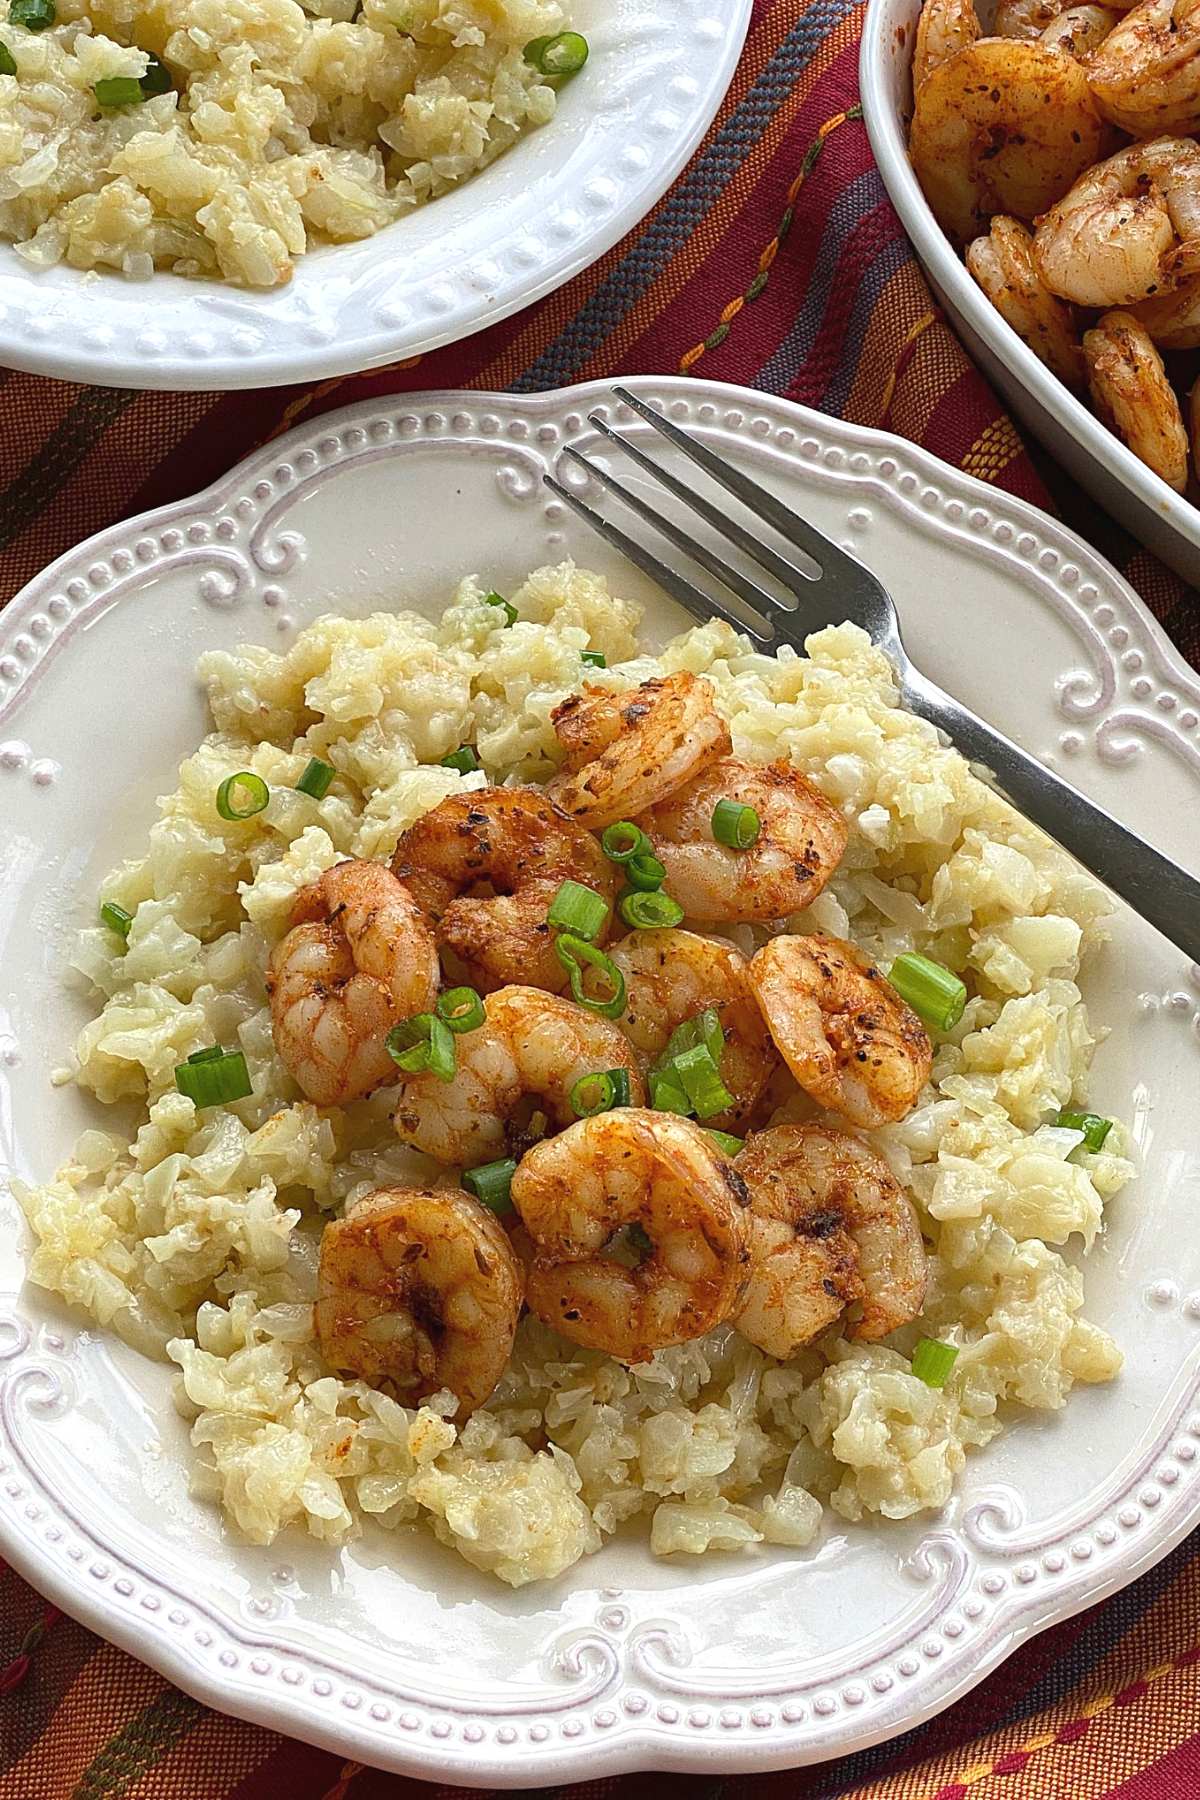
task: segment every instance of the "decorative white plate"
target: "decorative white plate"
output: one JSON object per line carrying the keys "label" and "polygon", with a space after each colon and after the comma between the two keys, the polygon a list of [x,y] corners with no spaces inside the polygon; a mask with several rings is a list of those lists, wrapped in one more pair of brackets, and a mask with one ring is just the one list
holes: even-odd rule
{"label": "decorative white plate", "polygon": [[[1016,413],[1063,467],[1131,532],[1193,584],[1200,583],[1200,509],[1168,487],[1055,376],[1004,321],[979,288],[933,216],[908,158],[907,141],[912,105],[910,70],[916,23],[923,0],[870,0],[860,51],[859,77],[865,120],[882,179],[934,289],[971,354]],[[981,13],[990,20],[992,0],[982,0]]]}
{"label": "decorative white plate", "polygon": [[[458,1783],[528,1786],[647,1766],[711,1770],[793,1765],[841,1754],[914,1725],[968,1689],[1028,1635],[1134,1579],[1200,1519],[1200,1163],[1195,1130],[1200,993],[1177,952],[1126,914],[1090,982],[1097,1019],[1114,1028],[1096,1067],[1095,1099],[1134,1122],[1145,1165],[1088,1265],[1089,1311],[1123,1342],[1129,1364],[1114,1386],[1079,1390],[1062,1416],[1027,1420],[971,1462],[961,1495],[942,1515],[866,1530],[831,1521],[812,1550],[661,1563],[634,1533],[549,1586],[514,1593],[474,1572],[425,1534],[375,1533],[332,1555],[298,1534],[259,1550],[228,1539],[213,1512],[188,1500],[186,1434],[169,1401],[170,1374],[74,1319],[22,1278],[26,1235],[10,1196],[0,1201],[0,1551],[58,1603],[207,1702],[370,1762]],[[437,604],[464,570],[478,570],[502,590],[534,565],[572,553],[647,600],[656,636],[686,620],[574,522],[539,482],[546,468],[572,480],[564,443],[597,444],[585,413],[617,410],[603,386],[535,397],[440,394],[402,397],[328,416],[268,447],[207,494],[117,527],[62,559],[13,600],[0,623],[0,785],[6,822],[0,904],[2,1154],[24,1175],[48,1173],[90,1113],[82,1097],[47,1081],[85,1010],[60,980],[72,929],[91,917],[101,873],[140,841],[156,795],[204,726],[191,668],[200,649],[247,639],[281,644],[322,609]],[[647,377],[632,385],[802,507],[890,581],[918,664],[1177,856],[1197,860],[1200,687],[1120,577],[1054,522],[903,443],[731,386]]]}
{"label": "decorative white plate", "polygon": [[574,0],[571,22],[588,36],[591,54],[582,73],[563,85],[555,118],[465,185],[365,241],[319,249],[300,258],[290,284],[266,294],[164,274],[139,282],[62,267],[35,273],[8,244],[0,243],[0,365],[96,384],[155,389],[230,389],[300,383],[376,367],[468,336],[542,297],[596,261],[650,211],[695,151],[726,93],[748,28],[751,0]]}

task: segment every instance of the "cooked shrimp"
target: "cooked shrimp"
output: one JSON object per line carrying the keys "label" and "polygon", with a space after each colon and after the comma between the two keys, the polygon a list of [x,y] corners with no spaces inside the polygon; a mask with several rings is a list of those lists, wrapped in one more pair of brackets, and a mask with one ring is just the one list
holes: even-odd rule
{"label": "cooked shrimp", "polygon": [[1093,308],[1121,305],[1158,292],[1192,271],[1200,244],[1200,146],[1188,140],[1166,137],[1147,143],[1131,145],[1090,169],[1037,222],[1033,254],[1043,281],[1056,295]]}
{"label": "cooked shrimp", "polygon": [[817,1101],[866,1129],[906,1116],[931,1073],[932,1045],[920,1020],[881,973],[854,945],[831,936],[780,936],[769,941],[751,960],[750,979],[776,1044],[799,1084]]}
{"label": "cooked shrimp", "polygon": [[748,960],[732,946],[683,930],[637,930],[610,946],[608,954],[624,975],[627,986],[627,1007],[618,1024],[644,1064],[649,1064],[665,1049],[673,1029],[710,1007],[716,1009],[726,1040],[719,1067],[724,1085],[733,1097],[733,1106],[704,1122],[717,1129],[737,1132],[755,1105],[778,1063],[778,1056],[748,982]]}
{"label": "cooked shrimp", "polygon": [[1195,467],[1200,468],[1200,377],[1197,377],[1190,391],[1188,403],[1188,426],[1193,462]]}
{"label": "cooked shrimp", "polygon": [[1043,283],[1032,256],[1032,236],[1021,222],[1004,215],[993,217],[988,235],[975,240],[966,251],[967,268],[999,312],[1035,354],[1062,380],[1075,389],[1081,388],[1086,377],[1075,319],[1070,305],[1053,294]]}
{"label": "cooked shrimp", "polygon": [[554,954],[546,914],[561,881],[570,876],[611,898],[614,885],[613,865],[605,858],[596,840],[540,793],[528,788],[494,789],[449,796],[403,833],[391,864],[434,927],[439,943],[459,956],[471,980],[484,991],[520,980],[558,992],[566,983],[567,976]]}
{"label": "cooked shrimp", "polygon": [[961,51],[933,71],[917,90],[910,142],[913,163],[932,210],[945,230],[964,245],[984,230],[993,214],[1006,213],[1029,221],[1053,203],[1100,154],[1103,126],[1088,90],[1087,78],[1077,62],[1041,45],[1008,38],[986,38]]}
{"label": "cooked shrimp", "polygon": [[1185,489],[1188,470],[1188,440],[1177,398],[1167,379],[1161,357],[1140,321],[1127,311],[1108,312],[1082,338],[1091,394],[1098,414],[1150,468],[1179,493]]}
{"label": "cooked shrimp", "polygon": [[522,1302],[523,1272],[503,1227],[487,1208],[457,1189],[427,1190],[400,1187],[380,1190],[359,1201],[347,1215],[326,1225],[321,1239],[315,1323],[323,1355],[332,1366],[377,1387],[390,1388],[408,1406],[445,1387],[458,1398],[460,1420],[487,1400],[508,1363]]}
{"label": "cooked shrimp", "polygon": [[512,1180],[512,1199],[537,1249],[528,1276],[527,1298],[531,1311],[566,1337],[630,1363],[645,1362],[657,1349],[698,1337],[726,1319],[740,1303],[748,1270],[747,1188],[731,1162],[698,1125],[671,1114],[630,1109],[590,1117],[536,1146],[521,1162]]}
{"label": "cooked shrimp", "polygon": [[564,769],[548,786],[547,793],[566,812],[595,830],[623,818],[631,818],[677,791],[710,762],[730,750],[729,728],[716,709],[713,687],[702,678],[683,672],[645,681],[634,691],[615,692],[590,686],[561,703],[553,713],[554,728],[565,752]]}
{"label": "cooked shrimp", "polygon": [[1141,0],[1108,35],[1088,63],[1088,75],[1093,96],[1103,116],[1141,139],[1162,132],[1190,133],[1200,128],[1200,0]]}
{"label": "cooked shrimp", "polygon": [[973,0],[924,0],[917,26],[912,67],[914,91],[933,70],[960,50],[974,43],[980,37],[980,27]]}
{"label": "cooked shrimp", "polygon": [[1067,8],[1045,28],[1039,40],[1044,46],[1058,49],[1080,60],[1086,59],[1101,45],[1123,16],[1120,11],[1105,5],[1085,3]]}
{"label": "cooked shrimp", "polygon": [[744,1303],[735,1320],[738,1330],[767,1354],[785,1360],[831,1325],[845,1308],[861,1301],[861,1314],[848,1330],[852,1338],[874,1342],[910,1321],[922,1310],[927,1282],[927,1260],[915,1209],[884,1162],[854,1136],[816,1124],[781,1126],[753,1135],[735,1162],[750,1191],[750,1279]]}
{"label": "cooked shrimp", "polygon": [[272,953],[266,978],[276,1050],[305,1095],[320,1106],[345,1104],[364,1095],[396,1073],[384,1042],[390,1029],[406,1017],[430,1009],[438,989],[439,971],[435,942],[413,898],[382,864],[357,859],[336,865],[297,894],[292,911],[292,927]]}
{"label": "cooked shrimp", "polygon": [[393,1122],[400,1139],[446,1164],[468,1166],[514,1153],[519,1155],[531,1140],[530,1116],[539,1110],[556,1129],[572,1122],[576,1116],[570,1101],[571,1088],[583,1075],[627,1069],[633,1105],[643,1104],[644,1086],[632,1050],[617,1026],[570,1001],[532,987],[510,986],[487,996],[485,1024],[456,1038],[456,1073],[448,1083],[429,1072],[403,1077]]}
{"label": "cooked shrimp", "polygon": [[996,36],[1033,41],[1039,40],[1045,30],[1063,10],[1064,0],[998,0],[993,17],[992,34]]}
{"label": "cooked shrimp", "polygon": [[[820,893],[843,855],[849,830],[840,810],[786,761],[757,766],[729,756],[714,764],[672,799],[655,807],[638,819],[667,871],[665,885],[691,919],[703,921],[762,921],[783,917],[808,905]],[[728,849],[713,838],[712,815],[721,798],[733,798],[757,811],[762,829],[754,843],[745,851]]]}
{"label": "cooked shrimp", "polygon": [[1166,349],[1194,349],[1200,346],[1200,279],[1194,277],[1173,290],[1138,303],[1130,309],[1156,345]]}

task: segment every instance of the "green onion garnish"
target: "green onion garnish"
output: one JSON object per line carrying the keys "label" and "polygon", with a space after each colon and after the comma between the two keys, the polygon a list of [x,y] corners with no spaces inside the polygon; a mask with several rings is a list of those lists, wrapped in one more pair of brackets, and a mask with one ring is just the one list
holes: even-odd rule
{"label": "green onion garnish", "polygon": [[115,903],[108,901],[100,903],[99,914],[102,923],[123,939],[128,938],[133,919],[133,915]]}
{"label": "green onion garnish", "polygon": [[38,32],[48,28],[56,23],[56,8],[53,0],[11,0],[9,11],[10,22],[23,26],[28,30]]}
{"label": "green onion garnish", "polygon": [[503,1214],[513,1210],[511,1196],[511,1183],[517,1167],[516,1161],[509,1158],[499,1160],[464,1171],[462,1178],[463,1186],[494,1213]]}
{"label": "green onion garnish", "polygon": [[686,1092],[669,1064],[660,1069],[652,1069],[647,1076],[652,1109],[688,1116],[692,1110],[691,1103]]}
{"label": "green onion garnish", "polygon": [[[610,958],[589,941],[576,935],[561,933],[555,940],[554,947],[557,958],[568,973],[572,998],[579,1004],[605,1017],[615,1019],[624,1011],[626,1003],[626,985],[624,976]],[[584,965],[599,971],[612,990],[608,998],[595,998],[586,992],[584,986]]]}
{"label": "green onion garnish", "polygon": [[733,1097],[723,1084],[717,1064],[705,1043],[678,1054],[672,1060],[670,1068],[686,1094],[697,1117],[703,1119],[724,1111],[733,1104]]}
{"label": "green onion garnish", "polygon": [[492,590],[485,596],[487,604],[501,608],[505,615],[505,629],[515,623],[519,616],[516,608],[505,598]]}
{"label": "green onion garnish", "polygon": [[139,84],[145,97],[153,97],[170,91],[174,85],[170,71],[153,52],[148,52],[147,68],[139,80]]}
{"label": "green onion garnish", "polygon": [[625,892],[618,904],[619,914],[623,921],[633,929],[669,929],[678,925],[684,917],[684,909],[674,898],[660,890],[642,892],[634,890]]}
{"label": "green onion garnish", "polygon": [[430,1072],[444,1082],[452,1081],[456,1070],[456,1053],[453,1033],[445,1021],[433,1013],[421,1013],[401,1022],[388,1033],[385,1043],[389,1054],[398,1067],[408,1073]]}
{"label": "green onion garnish", "polygon": [[225,778],[218,787],[215,804],[219,815],[227,821],[243,821],[266,809],[270,798],[268,786],[262,778],[252,772],[242,771]]}
{"label": "green onion garnish", "polygon": [[457,770],[461,774],[469,774],[479,769],[480,765],[476,751],[472,746],[464,744],[448,755],[440,759],[440,766]]}
{"label": "green onion garnish", "polygon": [[578,32],[567,31],[536,38],[524,46],[524,59],[544,75],[552,77],[572,75],[582,69],[588,58],[589,47],[586,39]]}
{"label": "green onion garnish", "polygon": [[905,953],[893,962],[888,978],[894,987],[928,1027],[941,1031],[949,1031],[961,1018],[967,998],[967,990],[960,978],[946,967],[917,953]]}
{"label": "green onion garnish", "polygon": [[639,826],[630,821],[617,821],[606,827],[601,836],[601,845],[606,857],[616,864],[627,864],[640,852],[649,851],[651,845]]}
{"label": "green onion garnish", "polygon": [[603,897],[592,889],[570,878],[562,882],[551,903],[547,913],[547,922],[553,929],[565,931],[590,941],[594,940],[604,928],[609,915],[609,906]]}
{"label": "green onion garnish", "polygon": [[942,1388],[959,1354],[958,1348],[937,1340],[922,1338],[915,1347],[911,1361],[912,1373],[927,1385],[934,1388]]}
{"label": "green onion garnish", "polygon": [[583,650],[581,654],[581,662],[586,666],[603,669],[607,667],[606,655],[602,652],[591,650]]}
{"label": "green onion garnish", "polygon": [[636,889],[649,892],[661,887],[666,875],[665,865],[647,849],[635,854],[625,866],[625,873],[628,883]]}
{"label": "green onion garnish", "polygon": [[93,91],[98,104],[109,109],[115,109],[142,103],[146,97],[138,77],[117,76],[98,80],[94,85]]}
{"label": "green onion garnish", "polygon": [[627,1069],[615,1069],[605,1072],[589,1073],[579,1078],[570,1089],[570,1105],[578,1118],[592,1117],[617,1107],[629,1106],[630,1100],[630,1088],[629,1075]]}
{"label": "green onion garnish", "polygon": [[175,1069],[175,1082],[178,1091],[200,1108],[223,1104],[248,1097],[253,1091],[244,1055],[241,1051],[225,1051],[221,1046],[214,1046],[194,1054]]}
{"label": "green onion garnish", "polygon": [[1083,1141],[1080,1147],[1093,1152],[1100,1152],[1114,1122],[1099,1115],[1062,1109],[1054,1122],[1056,1126],[1083,1132]]}
{"label": "green onion garnish", "polygon": [[436,1013],[452,1033],[459,1034],[476,1030],[484,1024],[486,1015],[483,1001],[476,990],[468,986],[461,986],[443,992],[436,1001]]}
{"label": "green onion garnish", "polygon": [[730,1133],[709,1128],[706,1133],[724,1153],[731,1157],[736,1157],[744,1147],[745,1139]]}
{"label": "green onion garnish", "polygon": [[303,793],[319,801],[324,798],[334,778],[335,772],[332,766],[315,757],[310,760],[295,787],[295,791]]}
{"label": "green onion garnish", "polygon": [[16,62],[7,45],[0,39],[0,74],[15,76],[17,72]]}
{"label": "green onion garnish", "polygon": [[725,1038],[718,1010],[714,1007],[709,1007],[681,1023],[673,1031],[659,1065],[664,1066],[680,1054],[703,1044],[713,1061],[719,1068],[725,1044]]}
{"label": "green onion garnish", "polygon": [[752,807],[724,797],[717,804],[712,815],[711,826],[713,838],[722,845],[737,850],[744,850],[753,845],[761,832],[761,821],[758,814]]}

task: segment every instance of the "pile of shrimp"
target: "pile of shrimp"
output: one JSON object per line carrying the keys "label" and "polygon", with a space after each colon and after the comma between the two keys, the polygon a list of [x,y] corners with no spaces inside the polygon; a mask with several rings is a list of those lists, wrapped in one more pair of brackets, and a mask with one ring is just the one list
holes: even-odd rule
{"label": "pile of shrimp", "polygon": [[[729,1323],[766,1354],[785,1361],[829,1330],[871,1343],[914,1321],[925,1302],[927,1255],[913,1203],[857,1132],[905,1117],[927,1084],[934,1052],[923,1024],[879,970],[851,943],[825,935],[770,934],[749,957],[719,931],[783,921],[816,899],[846,851],[848,829],[840,811],[789,764],[753,765],[735,758],[709,682],[678,672],[624,693],[585,689],[554,716],[564,764],[548,788],[487,788],[445,798],[402,835],[391,863],[342,861],[299,892],[266,974],[276,1050],[302,1093],[319,1107],[342,1106],[383,1089],[398,1138],[439,1167],[429,1185],[378,1187],[323,1229],[315,1323],[327,1363],[414,1404],[444,1389],[455,1395],[460,1421],[487,1401],[506,1370],[523,1306],[565,1338],[633,1366]],[[596,1010],[582,985],[570,996],[546,915],[563,879],[588,885],[611,908],[596,938],[625,984],[617,1017]],[[648,1075],[679,1027],[702,1016],[720,1022],[719,1074],[730,1103],[703,1122],[648,1105]],[[684,909],[686,928],[626,928],[611,906],[616,873],[596,834],[620,819],[636,824],[665,868],[665,889]],[[436,1006],[440,987],[466,978],[482,997],[482,1016],[456,1035],[453,1068],[402,1068],[388,1050],[393,1027]],[[732,795],[759,815],[760,833],[746,850],[725,847],[712,833],[716,802]],[[511,1202],[496,1213],[462,1185],[462,1172],[508,1161]],[[582,1118],[572,1098],[584,1077],[620,1077],[621,1101]],[[794,1096],[787,1123],[776,1122],[781,1098]],[[797,1123],[795,1101],[804,1094],[812,1117]]]}
{"label": "pile of shrimp", "polygon": [[1008,324],[1061,380],[1083,397],[1138,458],[1178,493],[1188,489],[1189,466],[1200,470],[1200,385],[1180,358],[1169,371],[1163,355],[1200,348],[1200,7],[1197,0],[1120,0],[1072,5],[1066,0],[997,0],[991,35],[983,36],[972,0],[924,0],[915,39],[910,150],[916,173],[938,221],[964,253],[969,271]]}

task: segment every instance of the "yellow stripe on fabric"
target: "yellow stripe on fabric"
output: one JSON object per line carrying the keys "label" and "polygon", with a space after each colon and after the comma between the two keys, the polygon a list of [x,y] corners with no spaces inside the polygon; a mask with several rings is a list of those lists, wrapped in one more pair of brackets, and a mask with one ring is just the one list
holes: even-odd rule
{"label": "yellow stripe on fabric", "polygon": [[1007,467],[1023,453],[1024,446],[1010,416],[1002,414],[990,422],[970,447],[960,464],[964,472],[990,483],[995,482]]}

